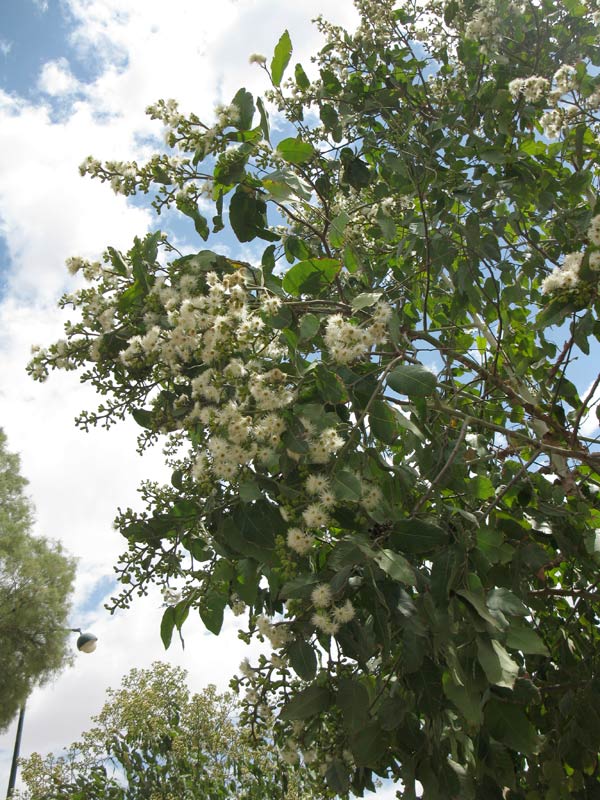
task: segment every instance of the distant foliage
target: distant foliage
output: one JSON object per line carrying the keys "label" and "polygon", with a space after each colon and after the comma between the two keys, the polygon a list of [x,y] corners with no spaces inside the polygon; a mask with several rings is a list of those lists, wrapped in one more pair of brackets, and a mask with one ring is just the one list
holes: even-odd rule
{"label": "distant foliage", "polygon": [[[81,427],[132,417],[141,425],[140,448],[160,440],[172,469],[171,485],[143,484],[144,513],[120,512],[117,523],[129,546],[120,564],[123,606],[153,582],[173,592],[160,629],[166,647],[192,611],[217,635],[227,608],[250,612],[247,635],[269,640],[274,653],[243,669],[235,687],[245,690],[245,720],[270,737],[269,709],[276,709],[275,739],[285,759],[302,763],[341,796],[371,788],[376,774],[396,780],[400,798],[415,798],[419,782],[427,800],[590,797],[599,793],[598,574],[600,563],[600,455],[595,430],[599,392],[600,146],[599,9],[575,0],[434,0],[422,3],[358,0],[361,22],[355,34],[318,20],[326,40],[312,71],[292,61],[292,42],[284,32],[271,60],[255,53],[250,60],[272,80],[264,99],[241,88],[210,124],[181,111],[174,100],[159,100],[148,112],[165,126],[167,149],[143,164],[87,160],[80,169],[126,195],[151,192],[155,210],[177,209],[214,248],[181,253],[163,232],[149,233],[124,254],[109,247],[100,264],[73,258],[68,265],[90,283],[62,300],[82,317],[66,326],[66,339],[38,352],[29,369],[40,380],[53,368],[78,369],[103,397],[101,406],[80,416]],[[239,259],[217,253],[220,233],[237,237]]]}
{"label": "distant foliage", "polygon": [[309,777],[293,767],[278,761],[276,753],[269,747],[256,747],[251,738],[236,722],[239,711],[232,694],[219,694],[213,685],[198,694],[190,695],[186,685],[186,671],[157,661],[150,669],[134,669],[124,677],[119,690],[108,689],[108,699],[91,728],[61,756],[34,754],[22,763],[22,773],[26,788],[19,796],[23,800],[228,800],[235,797],[241,800],[312,800],[316,797],[309,790]]}
{"label": "distant foliage", "polygon": [[0,428],[0,730],[7,727],[35,685],[43,683],[67,663],[67,618],[75,573],[74,561],[65,556],[59,544],[31,535],[32,508],[25,491],[27,482],[20,474],[19,456],[7,450],[6,436]]}

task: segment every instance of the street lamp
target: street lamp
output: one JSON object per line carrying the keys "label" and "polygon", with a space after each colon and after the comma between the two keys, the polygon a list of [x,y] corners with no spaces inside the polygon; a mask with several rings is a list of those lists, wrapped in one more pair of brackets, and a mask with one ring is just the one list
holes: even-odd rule
{"label": "street lamp", "polygon": [[[16,783],[17,767],[19,757],[26,702],[23,702],[19,714],[17,729],[8,786],[6,800],[10,800],[12,794]],[[79,628],[72,628],[68,631],[80,633],[76,645],[78,650],[85,653],[91,653],[96,649],[98,638],[92,633],[88,632],[84,632]]]}

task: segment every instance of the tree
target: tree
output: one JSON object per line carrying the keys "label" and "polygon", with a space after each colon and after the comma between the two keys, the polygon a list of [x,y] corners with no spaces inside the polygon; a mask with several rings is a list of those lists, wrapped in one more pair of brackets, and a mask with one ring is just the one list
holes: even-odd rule
{"label": "tree", "polygon": [[[104,396],[98,411],[81,414],[82,427],[132,416],[143,429],[140,446],[166,438],[172,485],[144,484],[145,512],[122,511],[117,522],[129,545],[120,565],[124,605],[150,581],[181,588],[182,598],[165,611],[161,632],[166,645],[193,609],[218,634],[226,606],[249,605],[249,633],[270,640],[275,654],[238,678],[257,694],[245,713],[258,727],[265,702],[280,709],[275,736],[301,753],[317,751],[330,787],[341,795],[370,787],[374,773],[397,780],[399,796],[414,799],[418,780],[426,798],[590,797],[598,792],[598,595],[600,458],[590,416],[597,412],[600,263],[598,9],[575,0],[455,0],[422,3],[358,0],[362,21],[354,35],[319,20],[326,41],[312,79],[298,63],[285,83],[293,46],[284,32],[271,60],[252,55],[272,81],[265,101],[241,89],[210,125],[161,100],[148,113],[166,126],[169,150],[142,164],[87,160],[80,169],[126,195],[152,191],[157,212],[173,207],[191,219],[200,238],[213,242],[223,228],[244,245],[245,262],[205,249],[183,256],[161,231],[136,240],[128,254],[108,248],[101,264],[70,260],[92,285],[63,299],[83,314],[64,340],[38,353],[30,368],[42,380],[50,368],[87,369],[83,377]],[[268,111],[278,116],[279,142],[270,126]]]}
{"label": "tree", "polygon": [[241,800],[262,800],[268,797],[277,800],[309,800],[313,797],[306,774],[282,761],[271,747],[254,747],[250,736],[236,722],[240,711],[231,693],[219,694],[212,684],[199,694],[191,696],[186,686],[186,671],[157,661],[150,669],[134,669],[123,678],[120,690],[108,689],[108,699],[98,716],[93,718],[94,726],[61,757],[34,755],[22,762],[22,775],[27,788],[21,796],[27,800],[108,800],[193,800],[223,800],[235,797]]}
{"label": "tree", "polygon": [[20,475],[19,457],[7,450],[5,433],[0,428],[0,731],[9,724],[36,684],[44,683],[67,663],[67,616],[70,609],[69,601],[75,574],[75,566],[73,560],[65,556],[60,545],[31,534],[32,514],[31,503],[25,493],[26,480]]}

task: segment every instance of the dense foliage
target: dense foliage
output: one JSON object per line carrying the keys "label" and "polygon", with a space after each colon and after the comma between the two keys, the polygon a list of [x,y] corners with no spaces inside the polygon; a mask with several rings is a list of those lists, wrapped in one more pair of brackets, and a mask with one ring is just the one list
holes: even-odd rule
{"label": "dense foliage", "polygon": [[22,762],[22,773],[26,788],[19,796],[24,800],[227,800],[235,797],[241,800],[310,800],[313,796],[308,788],[309,778],[299,770],[278,760],[273,750],[267,747],[255,747],[250,737],[235,721],[240,712],[231,694],[218,694],[214,686],[209,686],[201,693],[190,696],[184,670],[157,662],[149,669],[133,669],[122,681],[120,690],[108,690],[108,699],[101,711],[93,720],[94,726],[60,756],[34,754]]}
{"label": "dense foliage", "polygon": [[32,508],[25,491],[27,482],[20,474],[19,456],[7,450],[5,434],[0,429],[0,731],[9,724],[34,686],[48,679],[65,664],[67,657],[67,617],[75,571],[74,561],[64,555],[59,544],[31,535]]}
{"label": "dense foliage", "polygon": [[[371,786],[374,774],[394,778],[402,798],[414,798],[418,780],[426,798],[584,798],[598,793],[598,603],[600,457],[593,434],[598,390],[600,219],[598,188],[600,87],[597,8],[574,0],[444,0],[418,4],[357,0],[362,20],[354,35],[319,20],[326,39],[312,80],[300,63],[291,69],[292,44],[284,32],[270,61],[257,53],[251,58],[273,83],[264,100],[241,89],[210,125],[180,112],[175,101],[160,101],[148,111],[165,125],[168,150],[142,165],[86,160],[81,169],[126,195],[153,191],[156,210],[179,209],[203,239],[235,234],[240,261],[207,249],[183,254],[160,231],[137,241],[127,254],[108,247],[102,263],[69,261],[91,284],[63,300],[82,315],[66,328],[66,339],[35,355],[31,373],[42,380],[50,368],[77,369],[104,397],[101,407],[80,417],[82,427],[131,415],[144,429],[140,446],[161,440],[173,470],[171,486],[144,485],[145,512],[124,511],[117,522],[129,546],[120,566],[123,605],[153,581],[180,593],[164,614],[161,632],[166,645],[193,610],[216,635],[226,608],[249,609],[249,633],[270,640],[274,655],[243,667],[237,686],[246,688],[245,717],[259,735],[267,708],[279,707],[275,738],[289,759],[301,759],[341,795]],[[286,121],[281,139],[274,138],[268,113]]]}

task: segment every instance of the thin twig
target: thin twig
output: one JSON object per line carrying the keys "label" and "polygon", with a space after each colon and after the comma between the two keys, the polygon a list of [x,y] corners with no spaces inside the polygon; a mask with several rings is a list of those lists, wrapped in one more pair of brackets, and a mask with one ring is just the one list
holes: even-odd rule
{"label": "thin twig", "polygon": [[431,483],[426,493],[421,498],[413,510],[413,515],[417,513],[431,495],[435,486],[439,483],[453,463],[458,455],[460,447],[466,435],[470,418],[466,417],[460,430],[458,438],[452,451],[447,461],[440,471]]}

